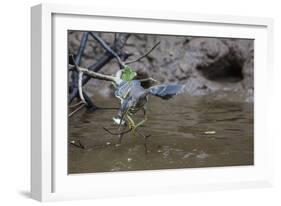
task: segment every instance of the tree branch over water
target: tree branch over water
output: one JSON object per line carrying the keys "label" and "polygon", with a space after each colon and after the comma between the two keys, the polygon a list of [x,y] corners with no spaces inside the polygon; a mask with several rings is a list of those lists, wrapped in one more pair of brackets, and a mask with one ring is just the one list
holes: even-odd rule
{"label": "tree branch over water", "polygon": [[[127,59],[130,55],[122,51],[122,49],[124,46],[126,42],[129,37],[129,34],[118,34],[115,40],[112,48],[108,45],[99,37],[97,39],[97,34],[93,35],[91,31],[92,36],[96,37],[95,40],[98,40],[100,44],[102,43],[103,48],[107,48],[106,51],[105,55],[102,57],[96,62],[88,67],[89,72],[90,71],[97,72],[99,71],[114,58],[116,58],[116,56],[123,61]],[[73,71],[71,75],[72,81],[70,89],[69,100],[68,99],[69,105],[75,98],[79,97],[79,93],[78,86],[79,76],[77,71]],[[72,63],[79,65],[88,39],[89,33],[90,32],[84,32],[82,36],[80,46],[78,51],[74,62]],[[85,85],[91,79],[90,75],[88,75],[83,77],[82,81],[82,85]],[[93,109],[97,108],[94,104],[93,102],[88,102],[88,105],[94,105]]]}
{"label": "tree branch over water", "polygon": [[[78,66],[77,69],[78,72],[82,72],[88,76],[92,78],[102,80],[115,82],[116,81],[116,77],[110,76],[111,75],[106,75],[92,71],[89,69]],[[71,70],[76,70],[75,65],[73,65],[69,64],[70,71]]]}
{"label": "tree branch over water", "polygon": [[[69,62],[68,68],[71,73],[71,85],[69,89],[69,105],[75,98],[79,98],[84,105],[94,110],[99,108],[93,103],[91,98],[83,91],[83,87],[91,78],[96,79],[118,83],[120,80],[120,76],[116,76],[102,74],[97,71],[99,71],[114,58],[117,60],[121,70],[129,64],[139,61],[151,53],[161,42],[157,42],[151,49],[149,49],[146,53],[139,57],[133,60],[127,61],[125,60],[133,54],[128,54],[122,50],[126,42],[129,37],[129,34],[115,34],[115,39],[112,47],[107,44],[97,33],[93,32],[83,32],[78,51],[75,57],[70,53],[71,59]],[[104,55],[98,60],[93,64],[87,67],[87,68],[79,66],[89,37],[90,35],[94,40],[100,44],[102,48],[106,51]],[[79,104],[79,108],[74,109],[74,113],[70,113],[72,115],[79,110],[84,107]],[[141,80],[142,81],[154,80],[152,78]],[[70,106],[73,107],[73,105]]]}

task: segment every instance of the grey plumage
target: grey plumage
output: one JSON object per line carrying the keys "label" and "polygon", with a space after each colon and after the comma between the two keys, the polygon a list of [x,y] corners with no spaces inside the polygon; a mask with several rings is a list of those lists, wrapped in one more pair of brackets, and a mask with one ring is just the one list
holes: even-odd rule
{"label": "grey plumage", "polygon": [[177,84],[165,84],[161,85],[158,85],[151,87],[148,89],[147,90],[148,93],[154,95],[163,99],[169,99],[173,97],[175,95],[179,93],[180,93],[183,88],[183,85]]}
{"label": "grey plumage", "polygon": [[147,89],[144,89],[141,85],[140,81],[138,80],[133,80],[131,81],[123,81],[116,87],[115,96],[121,100],[121,107],[119,113],[122,113],[117,116],[119,116],[123,114],[127,109],[130,114],[134,114],[135,113],[140,109],[144,107],[148,100],[147,96],[150,94],[159,97],[163,99],[168,99],[172,98],[176,94],[180,93],[183,88],[183,85],[177,84],[165,84],[153,86]]}

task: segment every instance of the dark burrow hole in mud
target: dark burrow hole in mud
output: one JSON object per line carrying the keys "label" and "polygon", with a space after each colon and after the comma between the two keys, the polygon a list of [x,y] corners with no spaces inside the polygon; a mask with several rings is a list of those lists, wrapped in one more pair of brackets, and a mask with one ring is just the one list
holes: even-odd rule
{"label": "dark burrow hole in mud", "polygon": [[220,82],[233,82],[233,83],[242,81],[243,79],[243,61],[237,58],[233,58],[232,56],[228,56],[220,59],[211,64],[207,65],[208,66],[202,65],[197,67],[197,70],[201,72],[203,76],[209,80]]}

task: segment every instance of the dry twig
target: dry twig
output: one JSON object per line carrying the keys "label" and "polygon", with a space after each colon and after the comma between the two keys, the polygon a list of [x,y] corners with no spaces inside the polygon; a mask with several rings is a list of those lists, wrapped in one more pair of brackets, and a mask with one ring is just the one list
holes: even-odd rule
{"label": "dry twig", "polygon": [[67,116],[70,117],[72,116],[86,105],[83,105],[85,104],[81,105],[76,109]]}
{"label": "dry twig", "polygon": [[143,55],[134,60],[126,61],[125,63],[126,65],[129,64],[139,61],[143,58],[147,56],[147,54],[148,56],[150,52],[151,53],[160,43],[160,41],[158,42],[149,50]]}

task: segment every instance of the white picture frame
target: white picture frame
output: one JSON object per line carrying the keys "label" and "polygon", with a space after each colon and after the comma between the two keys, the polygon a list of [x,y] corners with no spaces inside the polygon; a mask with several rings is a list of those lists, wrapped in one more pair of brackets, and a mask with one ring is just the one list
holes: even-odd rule
{"label": "white picture frame", "polygon": [[[31,149],[31,197],[37,200],[42,201],[77,199],[141,194],[201,191],[220,189],[230,189],[260,187],[269,187],[273,185],[273,135],[269,131],[267,110],[270,106],[270,94],[266,91],[272,91],[267,87],[272,87],[271,82],[273,74],[272,58],[273,20],[267,18],[241,17],[214,15],[207,15],[183,13],[165,13],[150,11],[124,10],[109,8],[96,8],[90,7],[50,4],[41,4],[31,8],[32,76],[32,95],[31,106],[32,110]],[[66,170],[67,162],[67,143],[65,134],[67,126],[67,102],[65,98],[67,85],[66,80],[67,65],[66,58],[67,49],[66,29],[105,31],[114,31],[147,33],[176,34],[195,36],[213,36],[249,38],[255,39],[255,134],[254,148],[255,154],[254,166],[184,169],[111,173],[97,173],[81,175],[68,175]],[[157,23],[157,30],[154,28]]]}

